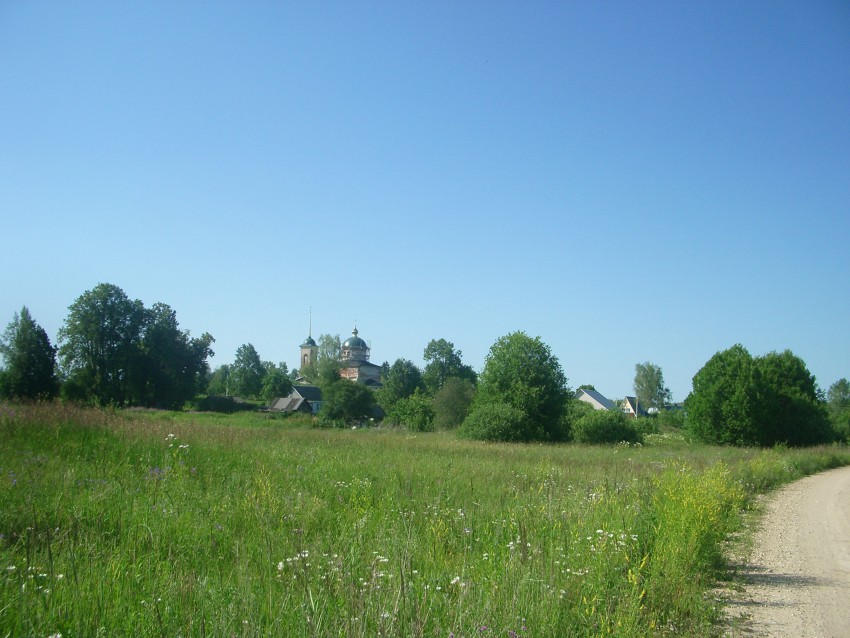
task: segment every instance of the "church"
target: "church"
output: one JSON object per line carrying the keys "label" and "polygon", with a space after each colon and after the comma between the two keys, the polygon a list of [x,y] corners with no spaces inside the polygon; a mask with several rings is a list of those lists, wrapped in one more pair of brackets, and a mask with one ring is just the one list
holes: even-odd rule
{"label": "church", "polygon": [[[341,360],[340,377],[372,387],[380,387],[381,366],[370,362],[370,349],[366,341],[359,336],[356,324],[350,337],[343,342],[341,348]],[[316,364],[318,353],[318,346],[310,334],[300,347],[300,364],[302,368]]]}

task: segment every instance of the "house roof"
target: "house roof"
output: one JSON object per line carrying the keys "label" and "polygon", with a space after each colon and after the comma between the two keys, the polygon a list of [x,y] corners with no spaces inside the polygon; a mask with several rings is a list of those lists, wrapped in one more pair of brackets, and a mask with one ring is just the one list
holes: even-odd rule
{"label": "house roof", "polygon": [[293,388],[293,392],[290,396],[294,395],[312,402],[318,401],[322,401],[322,392],[320,387],[313,385],[295,385]]}
{"label": "house roof", "polygon": [[645,408],[637,403],[636,397],[632,396],[626,396],[625,399],[626,406],[630,409],[632,413],[636,413],[645,415],[647,412]]}
{"label": "house roof", "polygon": [[594,408],[599,409],[613,410],[614,406],[613,402],[605,397],[597,391],[592,389],[579,389],[576,393],[575,397],[592,405]]}

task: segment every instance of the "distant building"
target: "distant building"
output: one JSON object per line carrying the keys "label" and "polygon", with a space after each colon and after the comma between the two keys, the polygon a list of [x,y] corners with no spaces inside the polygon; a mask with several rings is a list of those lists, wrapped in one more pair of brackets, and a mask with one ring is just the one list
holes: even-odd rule
{"label": "distant building", "polygon": [[321,390],[318,386],[310,385],[295,385],[288,396],[275,399],[269,406],[268,410],[279,412],[297,412],[316,415],[322,406],[322,394]]}
{"label": "distant building", "polygon": [[580,389],[576,391],[575,398],[591,405],[595,410],[614,410],[615,406],[613,402],[605,397],[597,391],[592,389]]}
{"label": "distant building", "polygon": [[310,334],[300,346],[300,367],[302,368],[315,366],[317,361],[318,353],[318,346],[317,344]]}
{"label": "distant building", "polygon": [[638,416],[647,416],[648,414],[647,410],[639,404],[636,397],[630,396],[626,396],[623,402],[622,409],[626,416],[634,418]]}
{"label": "distant building", "polygon": [[369,361],[370,349],[367,343],[360,337],[356,325],[350,337],[342,344],[340,377],[369,386],[381,386],[381,367]]}

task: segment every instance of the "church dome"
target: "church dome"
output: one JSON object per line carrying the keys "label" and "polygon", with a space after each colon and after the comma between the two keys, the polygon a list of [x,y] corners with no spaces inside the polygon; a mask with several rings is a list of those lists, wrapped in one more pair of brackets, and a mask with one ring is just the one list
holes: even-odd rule
{"label": "church dome", "polygon": [[315,346],[317,345],[314,339],[310,336],[309,335],[301,345],[301,347],[310,347]]}
{"label": "church dome", "polygon": [[348,348],[359,348],[364,349],[369,348],[367,344],[363,339],[358,336],[358,331],[355,326],[351,336],[343,343],[343,347]]}

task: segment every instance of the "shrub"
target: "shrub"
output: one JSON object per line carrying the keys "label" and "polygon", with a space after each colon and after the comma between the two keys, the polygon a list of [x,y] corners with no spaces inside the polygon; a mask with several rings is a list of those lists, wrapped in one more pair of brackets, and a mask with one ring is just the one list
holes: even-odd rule
{"label": "shrub", "polygon": [[406,426],[410,431],[423,432],[434,430],[434,411],[431,405],[431,400],[417,389],[413,395],[396,401],[387,413],[386,420],[390,423]]}
{"label": "shrub", "polygon": [[241,411],[250,411],[256,409],[256,405],[252,403],[243,401],[238,401],[231,397],[210,395],[206,396],[201,395],[187,401],[184,405],[184,410],[202,412],[215,412],[229,414]]}
{"label": "shrub", "polygon": [[641,442],[642,437],[633,424],[620,412],[596,410],[579,418],[573,426],[573,437],[576,442],[590,444],[601,444],[627,442],[632,443]]}
{"label": "shrub", "polygon": [[490,402],[476,406],[459,428],[458,434],[463,437],[487,441],[525,442],[532,439],[534,433],[529,428],[529,423],[522,411],[507,403],[501,402]]}
{"label": "shrub", "polygon": [[434,414],[434,423],[435,429],[446,429],[458,427],[468,415],[475,391],[472,383],[468,380],[450,376],[434,396],[432,403]]}

